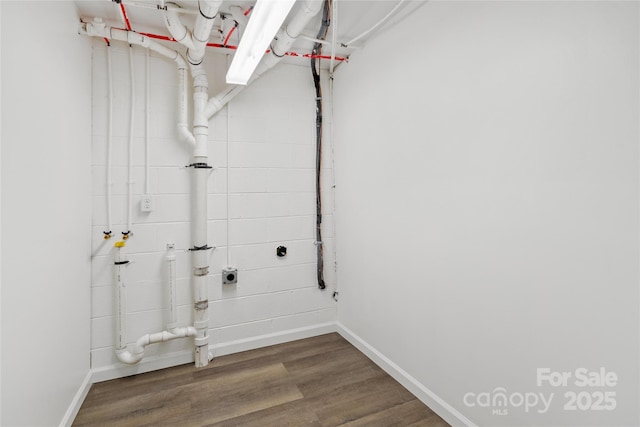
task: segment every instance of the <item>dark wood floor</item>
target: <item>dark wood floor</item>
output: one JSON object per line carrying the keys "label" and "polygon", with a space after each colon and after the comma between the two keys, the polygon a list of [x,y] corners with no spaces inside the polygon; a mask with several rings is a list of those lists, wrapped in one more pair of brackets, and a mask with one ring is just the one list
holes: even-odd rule
{"label": "dark wood floor", "polygon": [[449,426],[444,421],[339,335],[334,333],[326,335],[216,358],[205,368],[197,370],[190,364],[96,384],[91,389],[74,422],[74,426],[342,426]]}

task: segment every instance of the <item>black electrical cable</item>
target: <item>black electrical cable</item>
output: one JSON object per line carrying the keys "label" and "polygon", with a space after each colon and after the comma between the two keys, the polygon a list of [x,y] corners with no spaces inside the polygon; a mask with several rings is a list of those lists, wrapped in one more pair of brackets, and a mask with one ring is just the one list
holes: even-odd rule
{"label": "black electrical cable", "polygon": [[[320,79],[319,60],[316,56],[321,54],[322,47],[322,43],[315,43],[313,49],[313,55],[311,59],[311,68],[316,94],[316,241],[317,263],[317,281],[319,289],[325,289],[324,272],[323,245],[321,228],[322,224],[321,172],[322,148],[322,124],[323,120],[322,109],[322,89]],[[325,40],[330,23],[330,0],[325,0],[321,27],[316,38],[320,40]]]}

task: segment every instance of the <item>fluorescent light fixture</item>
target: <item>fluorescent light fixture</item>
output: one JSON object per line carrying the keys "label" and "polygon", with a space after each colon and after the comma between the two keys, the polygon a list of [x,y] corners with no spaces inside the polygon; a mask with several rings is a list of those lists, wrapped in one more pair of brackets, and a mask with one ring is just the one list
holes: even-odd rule
{"label": "fluorescent light fixture", "polygon": [[231,64],[226,76],[227,83],[232,84],[246,85],[250,78],[288,14],[296,0],[257,0],[246,29]]}

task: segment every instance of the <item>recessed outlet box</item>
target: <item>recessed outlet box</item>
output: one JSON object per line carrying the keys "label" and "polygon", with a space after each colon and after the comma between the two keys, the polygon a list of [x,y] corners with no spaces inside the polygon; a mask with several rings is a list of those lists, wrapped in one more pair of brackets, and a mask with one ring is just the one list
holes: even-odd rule
{"label": "recessed outlet box", "polygon": [[141,200],[140,205],[141,212],[152,212],[154,208],[154,199],[152,195],[148,194],[142,196]]}
{"label": "recessed outlet box", "polygon": [[228,268],[222,270],[222,283],[225,284],[236,284],[238,279],[238,272],[236,268],[232,268],[228,267]]}

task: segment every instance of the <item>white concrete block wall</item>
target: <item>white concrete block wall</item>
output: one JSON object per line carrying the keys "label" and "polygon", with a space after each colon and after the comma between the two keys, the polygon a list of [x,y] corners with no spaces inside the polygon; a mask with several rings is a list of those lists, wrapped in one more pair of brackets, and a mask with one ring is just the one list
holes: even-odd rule
{"label": "white concrete block wall", "polygon": [[[247,89],[211,120],[209,139],[210,164],[214,167],[209,182],[209,245],[217,247],[211,252],[209,284],[211,343],[215,348],[234,342],[335,321],[333,254],[333,211],[330,179],[322,179],[326,189],[324,198],[327,290],[317,290],[315,274],[315,94],[308,62],[298,64],[282,64]],[[151,213],[141,213],[138,204],[145,188],[144,148],[145,110],[145,50],[133,46],[136,86],[135,118],[133,235],[124,249],[132,263],[128,269],[128,342],[146,333],[165,329],[165,252],[167,243],[175,243],[177,252],[179,323],[184,325],[192,323],[190,237],[190,169],[183,167],[191,162],[190,148],[176,138],[177,71],[173,62],[154,54],[150,56],[150,158],[149,191],[154,196],[155,208]],[[128,45],[116,42],[111,45],[114,88],[112,210],[114,238],[105,242],[102,235],[106,222],[106,153],[108,105],[106,46],[102,40],[95,40],[93,47],[93,154],[92,368],[96,369],[120,366],[114,354],[114,337],[112,259],[113,244],[126,228],[128,138],[130,90]],[[223,54],[209,53],[206,59],[211,95],[224,86],[224,77],[228,58]],[[186,339],[149,346],[146,355],[161,358],[176,352],[192,351],[192,340]],[[221,270],[229,264],[239,269],[238,285],[221,285]],[[331,177],[331,149],[324,149],[323,177]],[[279,244],[288,247],[286,258],[276,258],[276,248]],[[326,116],[325,125],[329,130],[331,120]],[[325,93],[328,100],[329,88],[325,80]],[[329,146],[328,130],[324,142]]]}

